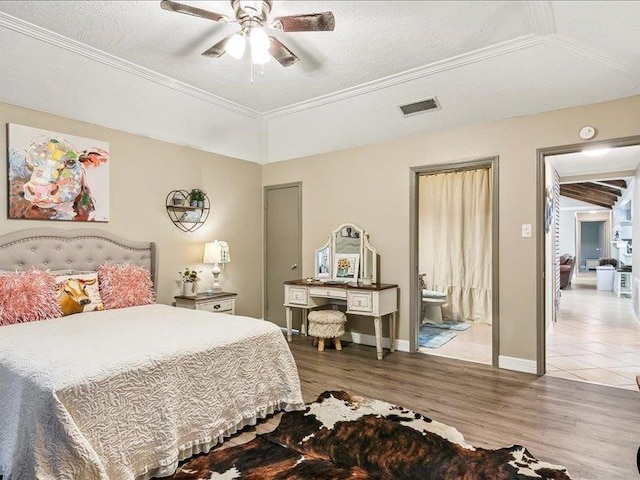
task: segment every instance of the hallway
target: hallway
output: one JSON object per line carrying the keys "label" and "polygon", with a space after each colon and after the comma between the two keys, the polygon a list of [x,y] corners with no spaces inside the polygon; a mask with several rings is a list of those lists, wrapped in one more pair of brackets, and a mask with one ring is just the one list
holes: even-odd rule
{"label": "hallway", "polygon": [[547,332],[547,375],[634,390],[638,389],[634,377],[640,373],[640,324],[635,318],[632,308],[632,299],[623,297],[618,298],[611,291],[596,291],[596,279],[595,272],[582,272],[574,278],[570,287],[562,291],[560,315],[557,323],[551,326]]}

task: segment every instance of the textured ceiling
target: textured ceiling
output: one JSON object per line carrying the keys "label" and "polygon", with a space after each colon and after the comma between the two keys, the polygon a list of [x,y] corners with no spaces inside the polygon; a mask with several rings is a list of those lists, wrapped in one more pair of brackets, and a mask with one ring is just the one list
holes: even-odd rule
{"label": "textured ceiling", "polygon": [[[288,69],[272,61],[251,85],[248,60],[202,58],[200,53],[231,32],[235,27],[162,10],[159,1],[0,1],[0,101],[10,103],[244,159],[264,163],[332,151],[414,134],[620,98],[640,93],[640,2],[590,1],[274,1],[272,16],[333,10],[336,18],[336,31],[277,34],[302,60]],[[442,110],[403,119],[396,106],[436,95]],[[187,2],[208,9],[231,15],[230,2]]]}
{"label": "textured ceiling", "polygon": [[[335,32],[301,32],[276,34],[302,59],[295,65],[286,69],[273,60],[265,66],[264,75],[256,74],[254,84],[250,84],[249,54],[239,61],[227,55],[217,59],[204,57],[199,54],[239,27],[162,10],[158,1],[52,1],[0,2],[0,10],[39,26],[46,28],[134,63],[262,112],[348,88],[527,34],[530,30],[526,2],[321,1],[299,2],[275,0],[271,16],[332,10],[336,18]],[[190,2],[186,3],[232,16],[231,2],[219,1]]]}

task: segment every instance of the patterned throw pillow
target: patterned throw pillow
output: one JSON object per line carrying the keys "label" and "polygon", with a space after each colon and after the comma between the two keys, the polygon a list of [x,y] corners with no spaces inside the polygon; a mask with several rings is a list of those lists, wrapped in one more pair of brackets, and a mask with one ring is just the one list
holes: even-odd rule
{"label": "patterned throw pillow", "polygon": [[113,309],[129,307],[140,305],[154,304],[153,284],[149,270],[141,266],[125,263],[127,264],[104,264],[99,267],[98,272],[100,286],[100,290],[104,303],[106,309]]}
{"label": "patterned throw pillow", "polygon": [[100,296],[97,271],[87,273],[75,273],[60,275],[55,277],[59,305],[64,316],[77,313],[95,311],[104,309],[103,303]]}
{"label": "patterned throw pillow", "polygon": [[28,271],[20,272],[0,272],[0,325],[5,325],[61,317],[61,312],[56,297],[55,279],[52,275],[45,271],[33,269]]}

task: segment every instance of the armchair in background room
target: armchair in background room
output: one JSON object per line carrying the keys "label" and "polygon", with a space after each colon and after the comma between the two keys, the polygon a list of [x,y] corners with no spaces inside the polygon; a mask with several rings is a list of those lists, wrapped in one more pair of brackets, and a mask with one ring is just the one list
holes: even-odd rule
{"label": "armchair in background room", "polygon": [[566,289],[571,283],[574,271],[575,263],[575,257],[569,254],[565,254],[560,257],[559,261],[560,265],[560,289]]}

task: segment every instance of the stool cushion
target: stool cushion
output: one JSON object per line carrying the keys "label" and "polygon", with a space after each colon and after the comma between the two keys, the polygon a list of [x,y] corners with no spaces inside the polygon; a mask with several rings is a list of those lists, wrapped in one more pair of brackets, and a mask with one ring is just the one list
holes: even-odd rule
{"label": "stool cushion", "polygon": [[312,322],[324,324],[338,324],[346,322],[346,316],[343,312],[336,310],[316,310],[308,313],[308,318],[309,322]]}
{"label": "stool cushion", "polygon": [[343,312],[331,310],[320,310],[309,312],[308,319],[309,324],[308,333],[311,336],[322,338],[332,338],[339,337],[344,334],[345,331],[344,326],[346,322],[346,316]]}

